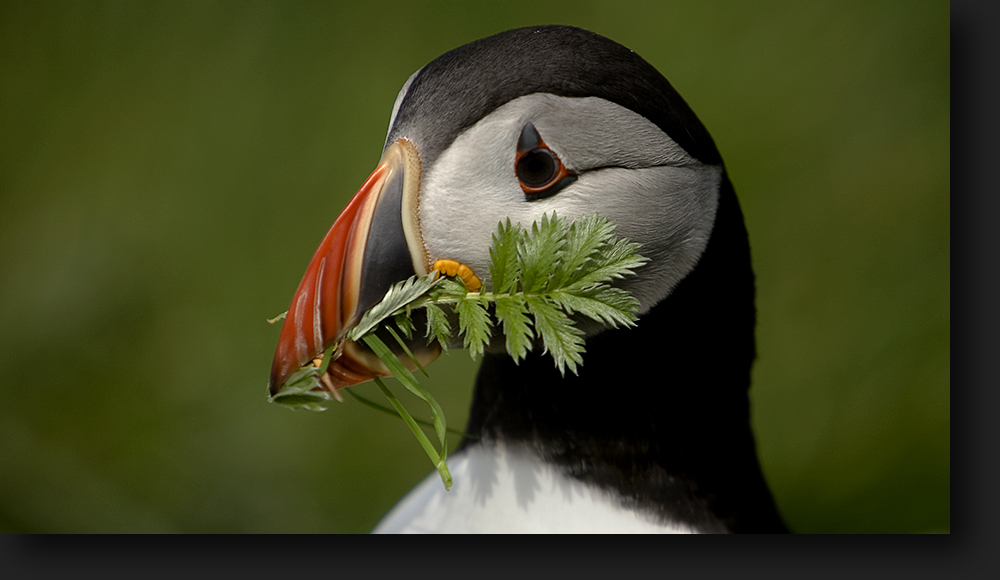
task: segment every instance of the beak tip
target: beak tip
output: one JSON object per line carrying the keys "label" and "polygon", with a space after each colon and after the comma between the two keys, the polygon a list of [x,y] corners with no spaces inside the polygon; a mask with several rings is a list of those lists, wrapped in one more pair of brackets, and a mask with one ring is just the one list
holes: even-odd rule
{"label": "beak tip", "polygon": [[268,391],[271,397],[275,396],[279,392],[281,384],[278,379],[278,374],[277,369],[272,369],[268,382]]}
{"label": "beak tip", "polygon": [[288,360],[284,358],[277,357],[273,363],[271,369],[268,382],[268,391],[272,397],[278,394],[284,384],[289,380],[296,370],[301,364],[296,365],[293,361]]}

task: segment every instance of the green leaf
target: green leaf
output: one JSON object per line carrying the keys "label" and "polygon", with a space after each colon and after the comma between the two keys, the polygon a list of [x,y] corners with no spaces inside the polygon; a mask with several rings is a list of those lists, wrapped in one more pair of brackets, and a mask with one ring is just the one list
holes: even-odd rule
{"label": "green leaf", "polygon": [[521,288],[527,294],[534,294],[549,289],[549,280],[559,260],[566,242],[565,235],[565,223],[553,213],[550,220],[547,214],[543,214],[541,221],[532,223],[531,234],[522,239],[518,252],[519,267],[521,272]]}
{"label": "green leaf", "polygon": [[[327,347],[328,348],[324,351],[321,365],[317,372],[318,377],[326,373],[333,359],[333,354],[338,348],[340,342],[336,342]],[[312,366],[311,364],[306,366]]]}
{"label": "green leaf", "polygon": [[433,303],[429,303],[425,306],[426,310],[427,322],[426,336],[435,338],[441,346],[442,350],[447,352],[449,343],[451,336],[451,328],[447,317],[442,308]]}
{"label": "green leaf", "polygon": [[490,250],[490,259],[489,268],[493,294],[507,293],[516,289],[520,276],[518,256],[518,250],[525,234],[519,225],[512,225],[508,217],[506,221],[498,224],[497,232],[492,236],[492,244]]}
{"label": "green leaf", "polygon": [[319,385],[319,379],[321,375],[318,369],[311,364],[301,368],[289,378],[275,395],[266,397],[269,402],[279,404],[289,409],[296,410],[322,411],[326,410],[326,404],[333,398],[328,392],[321,390],[315,390]]}
{"label": "green leaf", "polygon": [[334,396],[323,389],[320,383],[320,378],[327,370],[333,354],[337,347],[336,343],[329,346],[324,353],[323,362],[319,368],[315,367],[311,362],[298,370],[280,387],[278,393],[272,396],[268,391],[267,400],[272,403],[276,403],[294,410],[326,411],[326,405]]}
{"label": "green leaf", "polygon": [[540,297],[528,296],[526,302],[529,309],[534,318],[536,330],[541,337],[546,351],[552,356],[560,373],[565,374],[566,367],[575,374],[578,365],[582,364],[582,354],[584,350],[583,332],[574,326],[567,314],[556,307],[548,301]]}
{"label": "green leaf", "polygon": [[[446,489],[449,490],[452,484],[452,478],[445,461],[445,453],[439,454],[438,453],[419,427],[414,419],[391,392],[381,379],[375,377],[374,381],[379,388],[390,402],[397,413],[404,421],[439,472]],[[447,448],[443,446],[443,452]]]}
{"label": "green leaf", "polygon": [[381,340],[372,332],[364,336],[363,340],[387,367],[396,379],[408,390],[426,403],[430,407],[435,430],[442,445],[444,444],[446,433],[446,425],[443,412],[440,406],[434,398]]}
{"label": "green leaf", "polygon": [[388,368],[395,378],[412,393],[430,406],[433,427],[438,437],[441,447],[441,453],[436,452],[412,417],[392,394],[380,379],[374,379],[377,385],[412,431],[439,472],[447,490],[451,487],[452,480],[446,464],[447,450],[447,443],[446,439],[447,429],[443,411],[437,401],[373,332],[362,337],[364,341]]}
{"label": "green leaf", "polygon": [[633,275],[635,269],[648,262],[648,259],[635,253],[640,245],[621,238],[600,248],[590,265],[566,290],[581,289],[591,285],[622,278],[627,275]]}
{"label": "green leaf", "polygon": [[526,313],[526,304],[523,296],[500,295],[496,297],[495,310],[496,319],[502,324],[505,341],[506,349],[516,363],[521,359],[525,358],[526,353],[531,347],[531,340],[535,337],[530,327],[530,320]]}
{"label": "green leaf", "polygon": [[414,326],[410,318],[410,314],[405,308],[393,315],[393,320],[396,326],[407,339],[411,339],[414,331]]}
{"label": "green leaf", "polygon": [[384,320],[394,314],[408,304],[421,297],[437,284],[436,274],[432,273],[421,277],[411,277],[390,287],[383,299],[364,314],[356,327],[349,332],[348,337],[356,341],[372,330]]}
{"label": "green leaf", "polygon": [[[427,297],[430,303],[454,303],[465,297],[468,293],[464,283],[460,278],[441,277],[436,285],[428,292]],[[423,301],[416,301],[413,306],[423,306]]]}
{"label": "green leaf", "polygon": [[483,354],[485,345],[491,336],[491,326],[488,313],[479,299],[475,298],[466,298],[456,303],[456,311],[459,316],[459,323],[460,331],[464,336],[464,346],[469,352],[474,361]]}
{"label": "green leaf", "polygon": [[[407,356],[421,372],[424,375],[429,377],[429,375],[425,369],[414,355],[403,339],[390,327],[386,325],[385,329],[391,335]],[[412,338],[412,334],[408,337]]]}
{"label": "green leaf", "polygon": [[[394,408],[386,407],[367,398],[357,393],[354,388],[346,387],[343,390],[360,403],[371,408],[394,417],[403,418]],[[465,439],[478,440],[479,438],[465,432],[448,427],[447,432]],[[433,428],[432,422],[419,418],[413,417],[414,421],[423,427]]]}
{"label": "green leaf", "polygon": [[582,218],[570,224],[566,237],[566,244],[560,261],[553,275],[552,286],[556,288],[562,288],[574,282],[585,272],[584,268],[589,261],[598,254],[599,250],[610,241],[615,226],[608,220],[594,214]]}
{"label": "green leaf", "polygon": [[578,313],[609,326],[614,327],[624,326],[628,327],[633,326],[636,319],[634,312],[638,309],[638,302],[627,291],[602,285],[590,288],[579,293],[555,292],[551,294],[551,301],[569,314]]}
{"label": "green leaf", "polygon": [[[573,317],[585,317],[611,327],[633,326],[639,302],[623,289],[610,286],[613,281],[629,275],[649,260],[637,254],[639,245],[613,236],[614,224],[596,215],[583,217],[570,224],[553,214],[545,214],[527,230],[507,219],[497,227],[490,250],[489,268],[492,292],[469,293],[460,279],[432,274],[408,279],[391,287],[381,302],[364,314],[360,322],[346,337],[367,344],[402,385],[431,407],[431,424],[441,445],[438,453],[413,418],[380,379],[375,380],[395,412],[365,399],[364,403],[401,417],[414,434],[448,487],[452,484],[446,463],[448,430],[442,410],[433,397],[374,332],[383,326],[410,358],[417,362],[404,339],[390,326],[389,317],[405,337],[411,340],[415,329],[410,317],[414,309],[426,308],[426,337],[437,340],[445,350],[455,334],[446,308],[454,308],[464,345],[474,359],[482,356],[492,333],[490,305],[504,334],[506,350],[517,363],[534,347],[537,338],[562,374],[579,371],[584,351],[583,332],[575,326]],[[331,395],[319,388],[319,377],[326,371],[337,345],[329,346],[320,369],[307,364],[270,400],[295,408],[321,410]]]}

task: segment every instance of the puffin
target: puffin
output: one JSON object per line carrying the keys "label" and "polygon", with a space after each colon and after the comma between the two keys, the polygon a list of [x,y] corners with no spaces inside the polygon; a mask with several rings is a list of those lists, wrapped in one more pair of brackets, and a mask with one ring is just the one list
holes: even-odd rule
{"label": "puffin", "polygon": [[[379,302],[394,283],[435,271],[462,277],[469,289],[490,288],[489,249],[497,224],[505,220],[528,227],[548,213],[570,220],[597,214],[614,222],[616,235],[641,244],[640,253],[650,261],[616,284],[639,300],[638,319],[633,327],[587,327],[584,361],[575,373],[561,373],[540,347],[515,362],[497,337],[487,346],[476,376],[465,440],[447,460],[455,483],[448,491],[433,471],[382,518],[374,533],[787,533],[759,463],[751,422],[749,392],[755,349],[755,285],[747,230],[736,193],[711,135],[666,78],[633,51],[603,36],[573,26],[547,25],[510,30],[451,49],[406,79],[393,105],[381,161],[321,241],[291,301],[272,364],[269,387],[273,395],[290,376],[334,344],[341,343],[320,382],[330,393],[389,373],[368,348],[343,338],[364,312]],[[409,343],[417,360],[428,364],[442,349],[415,334]]]}

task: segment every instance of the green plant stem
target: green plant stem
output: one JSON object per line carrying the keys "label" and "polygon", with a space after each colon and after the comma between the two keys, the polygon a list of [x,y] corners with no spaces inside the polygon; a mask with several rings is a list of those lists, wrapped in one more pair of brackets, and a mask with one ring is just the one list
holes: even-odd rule
{"label": "green plant stem", "polygon": [[[393,408],[387,407],[369,399],[359,394],[351,387],[347,387],[343,389],[357,401],[373,409],[397,418],[402,418]],[[447,432],[465,439],[478,440],[478,437],[456,429],[448,427]],[[421,418],[413,417],[414,421],[420,425],[429,428],[433,428],[433,424],[429,421]]]}
{"label": "green plant stem", "polygon": [[410,429],[428,456],[435,465],[441,476],[446,489],[449,490],[452,484],[452,478],[443,456],[439,455],[411,415],[405,409],[380,378],[375,378],[374,381],[383,394],[389,400],[393,407]]}
{"label": "green plant stem", "polygon": [[386,325],[386,329],[393,337],[410,359],[417,367],[423,375],[429,377],[429,375],[425,369],[416,358],[400,336],[390,327]]}
{"label": "green plant stem", "polygon": [[407,389],[430,406],[435,430],[442,446],[446,445],[446,427],[443,410],[434,398],[419,382],[388,347],[373,332],[364,336],[363,340],[382,361],[393,375]]}

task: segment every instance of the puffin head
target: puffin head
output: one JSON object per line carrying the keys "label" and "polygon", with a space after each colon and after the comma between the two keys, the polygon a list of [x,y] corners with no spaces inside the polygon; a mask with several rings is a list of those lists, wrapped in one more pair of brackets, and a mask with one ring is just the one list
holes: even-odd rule
{"label": "puffin head", "polygon": [[[490,287],[488,264],[491,237],[503,219],[528,227],[552,212],[570,220],[596,213],[617,223],[616,235],[641,243],[640,253],[650,259],[640,274],[620,282],[640,303],[640,316],[668,296],[697,264],[712,231],[724,174],[721,157],[704,126],[662,75],[629,49],[596,34],[566,26],[540,26],[509,31],[470,43],[444,54],[410,76],[395,99],[381,161],[333,225],[312,258],[290,304],[273,361],[269,387],[273,395],[296,370],[342,339],[366,310],[378,302],[393,283],[437,269],[465,274],[468,284]],[[389,374],[381,362],[364,347],[346,340],[322,381],[331,390]],[[417,338],[410,347],[423,363],[434,359],[440,347]]]}

